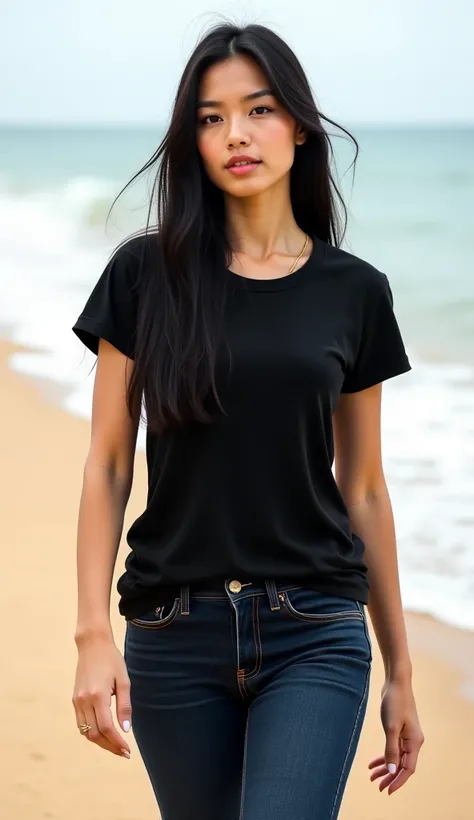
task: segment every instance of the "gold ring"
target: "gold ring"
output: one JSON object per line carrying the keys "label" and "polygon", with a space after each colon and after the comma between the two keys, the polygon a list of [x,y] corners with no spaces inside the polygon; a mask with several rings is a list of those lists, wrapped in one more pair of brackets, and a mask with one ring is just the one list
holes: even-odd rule
{"label": "gold ring", "polygon": [[87,724],[83,724],[79,725],[80,734],[84,734],[92,728],[91,725]]}

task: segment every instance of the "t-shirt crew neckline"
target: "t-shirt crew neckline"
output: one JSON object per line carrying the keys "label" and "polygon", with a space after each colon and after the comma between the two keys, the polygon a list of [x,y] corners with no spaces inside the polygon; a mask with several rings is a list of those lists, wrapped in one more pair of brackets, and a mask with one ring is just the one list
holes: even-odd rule
{"label": "t-shirt crew neckline", "polygon": [[292,273],[274,278],[250,278],[235,272],[226,267],[225,270],[229,279],[237,285],[249,290],[262,291],[275,291],[288,289],[304,283],[309,274],[322,259],[324,255],[325,243],[314,235],[310,235],[313,245],[311,253],[307,260],[298,268]]}

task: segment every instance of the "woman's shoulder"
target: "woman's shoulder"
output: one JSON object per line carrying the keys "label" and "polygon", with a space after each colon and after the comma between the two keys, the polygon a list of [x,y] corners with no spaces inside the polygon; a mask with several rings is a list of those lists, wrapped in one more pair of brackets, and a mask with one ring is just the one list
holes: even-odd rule
{"label": "woman's shoulder", "polygon": [[358,285],[373,286],[383,286],[387,279],[386,275],[366,259],[359,256],[345,249],[327,243],[324,256],[324,264],[331,273],[346,276]]}
{"label": "woman's shoulder", "polygon": [[112,254],[110,261],[121,262],[132,265],[145,259],[147,254],[151,254],[158,247],[159,233],[155,229],[154,231],[141,232],[133,234],[125,239],[117,245]]}
{"label": "woman's shoulder", "polygon": [[117,291],[137,294],[144,280],[146,270],[150,270],[152,265],[156,269],[155,263],[157,255],[158,232],[148,232],[138,233],[128,237],[115,247],[106,264],[103,275],[112,282]]}

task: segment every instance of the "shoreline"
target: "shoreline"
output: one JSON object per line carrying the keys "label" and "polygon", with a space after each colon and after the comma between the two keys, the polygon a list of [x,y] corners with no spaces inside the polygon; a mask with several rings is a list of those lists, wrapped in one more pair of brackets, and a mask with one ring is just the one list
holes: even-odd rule
{"label": "shoreline", "polygon": [[[0,592],[5,630],[4,655],[11,659],[0,685],[0,693],[5,703],[3,768],[7,785],[3,792],[6,816],[22,820],[66,817],[70,820],[84,820],[84,804],[94,806],[94,820],[131,820],[156,816],[156,806],[148,779],[131,732],[132,760],[125,762],[90,744],[78,735],[71,700],[77,656],[73,637],[76,613],[75,539],[83,465],[89,445],[89,422],[63,410],[56,399],[69,391],[44,379],[21,374],[8,368],[9,355],[29,349],[0,338],[0,373],[2,396],[1,446],[3,470],[0,497],[6,565],[0,580]],[[370,628],[374,657],[367,715],[340,814],[341,820],[371,820],[392,819],[469,820],[473,800],[463,771],[471,756],[471,739],[474,734],[474,632],[451,627],[429,615],[404,612],[413,666],[413,684],[425,740],[415,777],[391,797],[379,793],[377,784],[369,781],[368,761],[384,752],[384,735],[380,720],[380,693],[383,682],[383,667],[371,623]],[[117,645],[122,652],[125,624],[118,612],[115,585],[128,550],[124,534],[143,506],[146,490],[146,455],[140,451],[136,457],[134,483],[125,516],[123,533],[112,584],[111,619]]]}

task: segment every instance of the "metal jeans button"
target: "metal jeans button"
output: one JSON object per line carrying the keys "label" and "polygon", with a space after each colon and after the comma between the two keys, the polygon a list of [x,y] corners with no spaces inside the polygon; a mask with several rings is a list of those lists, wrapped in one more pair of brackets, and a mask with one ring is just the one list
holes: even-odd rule
{"label": "metal jeans button", "polygon": [[229,584],[229,588],[231,592],[238,593],[240,592],[242,588],[242,584],[237,580],[232,580]]}

